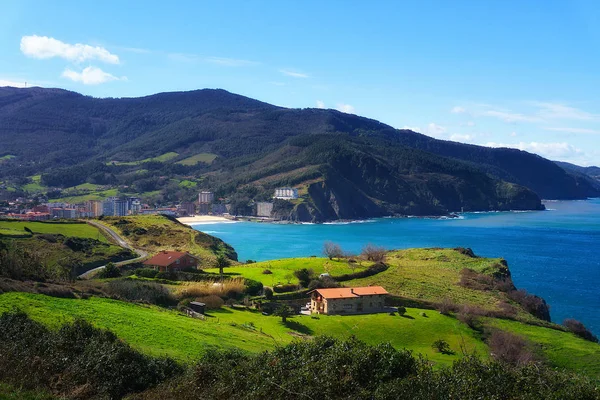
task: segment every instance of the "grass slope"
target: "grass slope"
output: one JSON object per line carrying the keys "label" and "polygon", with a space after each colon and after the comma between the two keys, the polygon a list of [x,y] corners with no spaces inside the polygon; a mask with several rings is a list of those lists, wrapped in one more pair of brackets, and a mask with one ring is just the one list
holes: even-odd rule
{"label": "grass slope", "polygon": [[541,351],[550,362],[557,367],[574,369],[600,378],[600,344],[580,339],[573,334],[548,328],[533,326],[520,323],[515,321],[492,319],[487,319],[491,326],[517,334],[538,345]]}
{"label": "grass slope", "polygon": [[[486,346],[478,340],[471,330],[454,319],[431,312],[425,317],[420,316],[420,310],[408,309],[409,318],[381,314],[358,316],[321,316],[319,320],[305,316],[295,316],[286,327],[277,316],[263,316],[260,312],[226,309],[213,312],[204,321],[183,316],[179,313],[158,308],[93,297],[87,300],[55,298],[37,294],[19,293],[0,294],[0,312],[18,307],[35,319],[55,328],[77,317],[86,319],[97,326],[110,329],[134,347],[153,355],[169,355],[183,361],[192,361],[211,347],[234,347],[253,352],[265,350],[290,342],[300,334],[320,335],[325,334],[341,337],[353,335],[366,342],[374,344],[389,341],[396,347],[409,349],[428,356],[435,363],[448,364],[459,357],[461,345],[484,356],[488,353]],[[439,338],[446,340],[457,353],[453,355],[440,354],[433,351],[430,343]]]}
{"label": "grass slope", "polygon": [[215,264],[217,254],[223,254],[233,259],[238,258],[232,248],[219,239],[195,230],[188,226],[179,223],[161,215],[144,215],[146,216],[123,217],[105,217],[100,222],[116,231],[135,248],[141,248],[152,254],[164,250],[186,251],[200,258],[200,266],[211,266]]}
{"label": "grass slope", "polygon": [[68,237],[78,237],[95,239],[105,243],[109,243],[107,239],[97,228],[85,223],[62,223],[40,222],[32,222],[0,220],[0,234],[2,234],[4,230],[25,233],[24,228],[26,227],[30,229],[35,233],[48,234],[61,234]]}
{"label": "grass slope", "polygon": [[179,164],[190,166],[196,165],[197,163],[201,162],[205,163],[210,164],[217,158],[217,154],[207,153],[201,153],[176,162]]}
{"label": "grass slope", "polygon": [[[368,267],[373,263],[367,262],[363,262],[353,271],[345,260],[331,260],[324,258],[310,257],[312,258],[293,258],[267,261],[226,268],[225,271],[228,275],[235,276],[240,276],[262,282],[266,286],[274,286],[278,284],[299,283],[298,279],[294,276],[293,272],[302,268],[312,269],[317,275],[323,273],[328,273],[333,276],[337,276],[359,271]],[[219,273],[218,268],[205,269],[208,272]],[[266,270],[270,270],[273,274],[262,274]]]}

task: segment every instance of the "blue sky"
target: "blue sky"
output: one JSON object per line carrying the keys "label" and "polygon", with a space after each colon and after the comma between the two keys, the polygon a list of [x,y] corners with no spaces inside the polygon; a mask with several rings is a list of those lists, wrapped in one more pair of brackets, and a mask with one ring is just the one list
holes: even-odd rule
{"label": "blue sky", "polygon": [[407,127],[437,138],[484,145],[517,147],[553,159],[588,165],[600,165],[600,3],[596,1],[386,1],[246,1],[194,2],[116,1],[4,1],[0,9],[0,85],[59,87],[98,97],[134,97],[166,91],[221,88],[281,106],[333,108],[376,119],[398,128]]}

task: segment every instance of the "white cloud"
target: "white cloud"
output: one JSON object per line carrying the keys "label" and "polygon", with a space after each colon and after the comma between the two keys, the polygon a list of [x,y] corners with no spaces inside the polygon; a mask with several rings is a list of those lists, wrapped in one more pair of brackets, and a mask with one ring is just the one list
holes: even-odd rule
{"label": "white cloud", "polygon": [[86,85],[95,85],[111,81],[120,80],[128,80],[125,76],[120,78],[108,73],[103,71],[99,68],[90,66],[83,69],[82,72],[77,72],[72,70],[68,68],[63,71],[62,76],[63,77],[70,79],[75,82],[82,83]]}
{"label": "white cloud", "polygon": [[571,128],[567,127],[563,128],[561,127],[557,127],[559,128],[544,128],[545,130],[550,131],[564,132],[568,133],[583,134],[600,134],[600,130],[589,129],[583,128]]}
{"label": "white cloud", "polygon": [[439,138],[443,137],[447,130],[445,127],[438,125],[434,123],[429,123],[431,124],[428,124],[424,132],[423,133],[429,136]]}
{"label": "white cloud", "polygon": [[583,120],[591,120],[598,119],[600,116],[572,107],[559,103],[537,102],[533,102],[532,105],[540,108],[538,115],[545,119],[560,119]]}
{"label": "white cloud", "polygon": [[57,57],[65,59],[69,61],[79,63],[90,60],[98,60],[106,63],[115,64],[119,64],[119,57],[111,53],[105,48],[97,46],[96,47],[81,43],[73,44],[69,44],[53,38],[45,36],[31,35],[33,36],[23,36],[21,40],[20,47],[23,54],[30,57],[40,59],[47,59]]}
{"label": "white cloud", "polygon": [[454,141],[463,142],[469,142],[474,140],[476,136],[477,135],[467,134],[453,134],[450,136],[450,140]]}
{"label": "white cloud", "polygon": [[6,87],[6,86],[19,88],[23,88],[29,86],[33,86],[31,85],[27,85],[26,82],[20,82],[5,80],[0,79],[0,87]]}
{"label": "white cloud", "polygon": [[337,107],[337,110],[342,112],[345,113],[353,114],[355,113],[355,109],[352,105],[340,103],[338,103],[336,109]]}
{"label": "white cloud", "polygon": [[308,74],[302,73],[300,72],[287,69],[282,69],[278,71],[284,75],[296,78],[308,78],[309,76]]}
{"label": "white cloud", "polygon": [[235,67],[252,66],[260,64],[257,62],[247,60],[219,57],[208,57],[204,59],[207,62],[214,64],[231,67]]}
{"label": "white cloud", "polygon": [[479,115],[497,118],[509,123],[520,122],[541,122],[542,120],[541,118],[534,116],[527,115],[519,113],[515,113],[506,111],[494,110],[488,110],[483,112]]}
{"label": "white cloud", "polygon": [[456,106],[451,109],[451,113],[459,114],[464,113],[468,112],[467,111],[464,107],[458,106]]}
{"label": "white cloud", "polygon": [[517,136],[517,132],[514,132],[514,131],[510,133],[511,138],[512,137],[516,137]]}
{"label": "white cloud", "polygon": [[571,159],[575,157],[580,157],[584,155],[583,151],[566,142],[545,143],[537,142],[529,142],[531,143],[522,142],[510,144],[497,143],[493,142],[489,142],[484,145],[490,147],[502,147],[513,148],[538,154],[546,158],[553,160],[560,160]]}
{"label": "white cloud", "polygon": [[326,107],[324,102],[320,100],[317,100],[316,103],[316,107],[320,109],[325,109]]}

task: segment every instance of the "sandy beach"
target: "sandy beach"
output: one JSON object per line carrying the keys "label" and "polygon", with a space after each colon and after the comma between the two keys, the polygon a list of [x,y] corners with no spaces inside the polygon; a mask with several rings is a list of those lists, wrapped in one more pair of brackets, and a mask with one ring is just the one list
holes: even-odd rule
{"label": "sandy beach", "polygon": [[199,216],[185,217],[177,218],[178,221],[184,224],[194,224],[209,223],[226,222],[230,222],[231,220],[227,218],[221,216],[203,215],[197,215]]}

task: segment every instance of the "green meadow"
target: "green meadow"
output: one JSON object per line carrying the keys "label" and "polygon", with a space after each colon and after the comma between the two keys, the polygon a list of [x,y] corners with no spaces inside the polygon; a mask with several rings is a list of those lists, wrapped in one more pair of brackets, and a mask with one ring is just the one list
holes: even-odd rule
{"label": "green meadow", "polygon": [[60,234],[69,237],[78,237],[95,239],[103,242],[108,243],[107,239],[96,227],[83,223],[60,223],[24,221],[0,220],[0,235],[5,231],[27,233],[24,229],[26,227],[35,233],[46,234]]}

